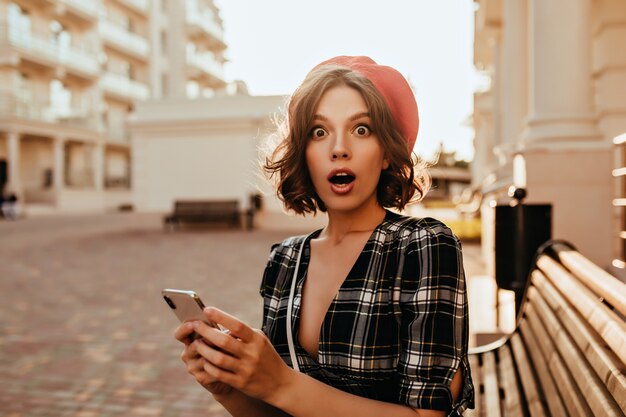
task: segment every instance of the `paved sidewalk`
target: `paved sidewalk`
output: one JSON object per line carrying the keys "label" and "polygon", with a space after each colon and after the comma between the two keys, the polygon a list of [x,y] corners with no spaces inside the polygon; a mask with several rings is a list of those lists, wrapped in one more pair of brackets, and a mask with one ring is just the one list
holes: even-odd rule
{"label": "paved sidewalk", "polygon": [[[16,222],[0,222],[0,416],[15,417],[43,416],[58,417],[69,416],[86,417],[147,416],[179,417],[228,415],[186,372],[179,358],[181,348],[171,335],[177,322],[159,296],[163,287],[194,288],[204,300],[238,316],[255,326],[260,325],[261,301],[257,289],[270,246],[293,232],[214,230],[197,230],[169,233],[162,231],[160,216],[127,213],[89,216],[34,218]],[[465,245],[468,274],[482,274],[477,245]]]}

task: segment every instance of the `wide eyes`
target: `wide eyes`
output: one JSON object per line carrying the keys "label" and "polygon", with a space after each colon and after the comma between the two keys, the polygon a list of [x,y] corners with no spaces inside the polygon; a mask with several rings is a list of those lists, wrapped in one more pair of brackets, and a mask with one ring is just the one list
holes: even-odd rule
{"label": "wide eyes", "polygon": [[[352,130],[352,134],[356,136],[363,137],[368,137],[372,132],[371,128],[367,125],[363,124],[359,124]],[[328,132],[323,128],[319,126],[315,126],[311,131],[309,136],[313,139],[319,139],[323,138],[328,135]]]}
{"label": "wide eyes", "polygon": [[323,128],[319,127],[314,127],[311,132],[311,136],[314,140],[315,139],[323,138],[327,133]]}
{"label": "wide eyes", "polygon": [[365,137],[370,135],[371,133],[371,129],[366,125],[358,125],[353,131],[353,132],[355,135]]}

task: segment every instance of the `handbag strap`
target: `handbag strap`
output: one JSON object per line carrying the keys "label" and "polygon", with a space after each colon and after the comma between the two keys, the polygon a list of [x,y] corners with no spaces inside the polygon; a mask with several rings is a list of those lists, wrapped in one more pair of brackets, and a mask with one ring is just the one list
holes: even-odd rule
{"label": "handbag strap", "polygon": [[287,337],[289,352],[293,369],[298,372],[300,371],[295,350],[292,327],[292,312],[298,274],[301,258],[305,243],[308,238],[308,235],[302,242],[300,246],[297,258],[296,265],[292,279],[287,308]]}

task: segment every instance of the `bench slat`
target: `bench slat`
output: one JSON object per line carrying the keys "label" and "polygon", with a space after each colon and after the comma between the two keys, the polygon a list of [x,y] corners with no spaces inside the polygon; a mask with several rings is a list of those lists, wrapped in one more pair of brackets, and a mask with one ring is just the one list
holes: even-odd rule
{"label": "bench slat", "polygon": [[519,388],[517,384],[515,367],[514,367],[509,346],[504,344],[498,351],[499,356],[498,369],[499,380],[504,391],[504,397],[502,405],[505,417],[523,417],[523,413],[519,393]]}
{"label": "bench slat", "polygon": [[[544,408],[546,405],[552,417],[568,417],[560,395],[556,387],[547,363],[545,353],[546,347],[541,347],[537,339],[542,340],[546,337],[536,337],[531,325],[523,325],[520,329],[524,343],[527,347],[528,352],[531,358],[536,373],[538,377],[539,384],[543,390]],[[555,351],[551,345],[548,349],[552,352]],[[534,313],[534,310],[528,313]],[[529,318],[527,315],[527,322]]]}
{"label": "bench slat", "polygon": [[619,359],[608,347],[600,337],[580,316],[546,278],[538,274],[534,282],[544,299],[559,318],[571,336],[574,341],[594,370],[622,411],[626,414],[626,377],[623,371],[624,366],[620,363]]}
{"label": "bench slat", "polygon": [[500,406],[500,397],[496,371],[495,353],[493,351],[487,352],[482,356],[483,360],[483,374],[485,415],[488,417],[501,417]]}
{"label": "bench slat", "polygon": [[531,417],[543,417],[547,415],[544,409],[534,376],[532,370],[532,365],[529,363],[528,358],[519,333],[514,333],[510,340],[513,355],[524,391],[526,401]]}
{"label": "bench slat", "polygon": [[[563,405],[567,410],[567,416],[583,417],[592,415],[591,411],[586,403],[581,397],[580,392],[575,384],[562,359],[558,354],[555,348],[551,346],[550,351],[550,356],[545,357],[552,378],[556,389],[561,397]],[[539,317],[539,313],[534,305],[529,301],[526,307],[531,313],[528,317],[528,323],[537,340],[543,340],[544,343],[554,344],[553,340],[546,329],[543,325],[543,317]],[[526,328],[521,331],[528,331]]]}
{"label": "bench slat", "polygon": [[604,298],[618,311],[626,317],[626,284],[620,281],[596,265],[578,252],[574,251],[559,251],[558,256],[562,263],[588,287],[597,294]]}
{"label": "bench slat", "polygon": [[[565,330],[553,311],[549,307],[542,295],[537,289],[531,287],[528,293],[528,299],[537,310],[537,314],[542,320],[563,361],[567,368],[568,373],[576,384],[568,389],[568,394],[574,392],[576,385],[581,393],[578,397],[584,399],[594,415],[618,417],[623,415],[605,386],[588,364],[585,358],[578,349]],[[541,280],[541,274],[538,270],[533,275],[533,285]]]}
{"label": "bench slat", "polygon": [[478,355],[470,355],[469,358],[471,373],[475,388],[475,408],[466,411],[465,415],[468,417],[480,417],[481,415],[482,403],[481,405],[482,399],[481,389],[482,383],[482,370],[479,365]]}
{"label": "bench slat", "polygon": [[589,323],[597,332],[618,357],[622,364],[626,364],[626,326],[620,318],[604,304],[588,289],[574,279],[565,269],[550,258],[546,256],[541,256],[537,263],[551,282]]}

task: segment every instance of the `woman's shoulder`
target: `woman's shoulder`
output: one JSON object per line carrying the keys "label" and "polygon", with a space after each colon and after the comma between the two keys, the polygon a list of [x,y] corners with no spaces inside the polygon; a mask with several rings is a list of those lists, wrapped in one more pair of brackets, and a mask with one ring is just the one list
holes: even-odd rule
{"label": "woman's shoulder", "polygon": [[437,239],[450,239],[456,242],[459,240],[452,230],[443,221],[430,217],[416,217],[390,212],[386,225],[385,230],[394,235],[398,239],[405,240],[409,243],[426,240]]}
{"label": "woman's shoulder", "polygon": [[309,234],[302,235],[292,236],[285,239],[281,242],[273,244],[271,248],[270,255],[270,261],[280,262],[286,259],[289,259],[294,256],[297,256],[297,252],[302,244],[302,242],[308,238],[311,235]]}

